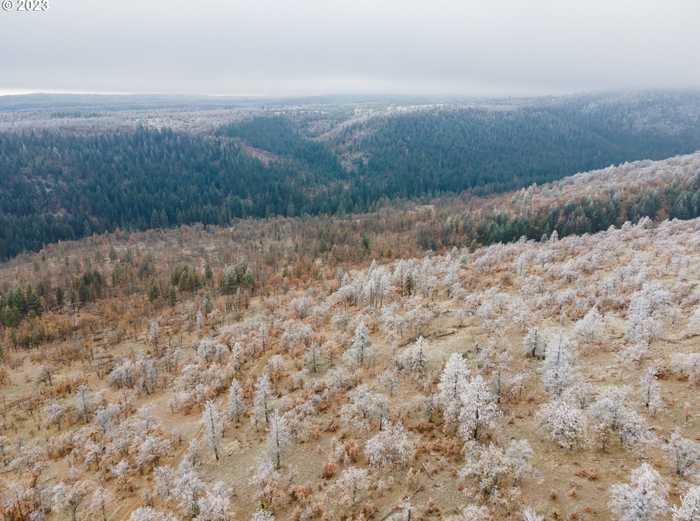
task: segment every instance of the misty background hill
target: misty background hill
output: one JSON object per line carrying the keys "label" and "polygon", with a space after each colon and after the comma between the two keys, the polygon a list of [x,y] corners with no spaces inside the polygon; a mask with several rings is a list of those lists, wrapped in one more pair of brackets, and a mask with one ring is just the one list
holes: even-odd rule
{"label": "misty background hill", "polygon": [[147,229],[194,223],[227,224],[238,218],[352,213],[370,210],[388,200],[466,192],[485,195],[558,179],[578,172],[639,159],[659,159],[700,149],[700,93],[693,91],[658,91],[523,99],[313,98],[290,100],[148,96],[71,96],[41,95],[0,97],[0,260],[50,243],[117,229]]}

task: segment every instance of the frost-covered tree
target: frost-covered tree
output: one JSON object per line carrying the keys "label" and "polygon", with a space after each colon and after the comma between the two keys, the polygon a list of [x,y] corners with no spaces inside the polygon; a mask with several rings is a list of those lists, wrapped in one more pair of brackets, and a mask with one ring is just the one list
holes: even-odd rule
{"label": "frost-covered tree", "polygon": [[193,347],[199,358],[207,364],[210,364],[214,362],[218,363],[222,363],[229,353],[229,349],[224,345],[211,338],[202,338],[195,343]]}
{"label": "frost-covered tree", "polygon": [[229,387],[228,398],[226,408],[226,413],[228,420],[238,423],[240,417],[246,408],[242,398],[241,386],[237,379],[233,379]]}
{"label": "frost-covered tree", "polygon": [[595,306],[588,311],[584,317],[575,323],[574,328],[574,335],[580,340],[585,343],[593,343],[598,341],[602,338],[605,325],[604,320],[602,316]]}
{"label": "frost-covered tree", "polygon": [[170,442],[152,434],[147,434],[138,444],[138,448],[134,458],[136,464],[139,469],[143,469],[157,463],[168,451],[170,448]]}
{"label": "frost-covered tree", "polygon": [[66,411],[62,405],[57,402],[51,402],[46,408],[45,412],[46,418],[46,422],[48,426],[56,425],[59,430],[61,427],[61,423],[65,415]]}
{"label": "frost-covered tree", "polygon": [[198,505],[199,509],[199,513],[192,521],[228,521],[230,518],[230,493],[222,481],[220,481],[207,488],[205,494],[200,500]]}
{"label": "frost-covered tree", "polygon": [[389,394],[390,397],[393,397],[395,392],[398,387],[400,383],[399,377],[396,370],[394,368],[390,368],[383,372],[380,378],[381,383]]}
{"label": "frost-covered tree", "polygon": [[272,395],[269,378],[267,374],[263,374],[256,382],[253,402],[253,409],[252,420],[257,430],[262,425],[267,426],[269,422],[270,406]]}
{"label": "frost-covered tree", "polygon": [[76,393],[75,406],[81,421],[86,422],[93,408],[89,390],[86,385],[80,385],[77,389]]}
{"label": "frost-covered tree", "polygon": [[609,508],[619,521],[653,521],[662,517],[668,510],[667,500],[668,490],[666,485],[657,471],[645,462],[631,473],[630,483],[620,483],[610,486],[610,495]]}
{"label": "frost-covered tree", "polygon": [[695,384],[700,384],[700,353],[674,353],[671,358],[671,368],[674,373],[683,375],[688,377],[689,382]]}
{"label": "frost-covered tree", "polygon": [[350,402],[341,408],[341,420],[348,426],[357,429],[366,431],[371,429],[372,423],[376,420],[380,431],[382,430],[389,414],[389,404],[387,398],[382,394],[371,391],[367,384],[361,384],[348,393]]}
{"label": "frost-covered tree", "polygon": [[[481,362],[482,366],[490,369],[492,373],[491,384],[494,393],[498,403],[509,388],[511,381],[508,371],[512,366],[512,359],[509,353],[506,349],[497,349],[494,345],[489,351],[490,360]],[[486,353],[487,349],[482,352]]]}
{"label": "frost-covered tree", "polygon": [[663,334],[663,321],[670,313],[672,297],[669,292],[655,285],[646,284],[643,289],[638,291],[632,296],[628,312],[626,336],[631,342],[648,344]]}
{"label": "frost-covered tree", "polygon": [[113,476],[117,482],[123,484],[127,477],[130,470],[130,465],[126,459],[122,459],[113,467],[111,472]]}
{"label": "frost-covered tree", "polygon": [[426,352],[427,343],[423,337],[421,335],[413,345],[403,350],[397,357],[397,364],[401,370],[405,370],[416,375],[420,376],[424,375],[427,368]]}
{"label": "frost-covered tree", "polygon": [[160,498],[167,499],[172,497],[175,484],[175,474],[171,466],[159,466],[155,468],[153,473],[156,493]]}
{"label": "frost-covered tree", "polygon": [[460,396],[460,400],[461,404],[459,416],[459,433],[465,441],[472,440],[477,440],[482,432],[492,426],[495,419],[500,416],[501,412],[497,403],[497,398],[480,375],[475,375],[464,387]]}
{"label": "frost-covered tree", "polygon": [[236,374],[240,373],[242,367],[245,361],[245,354],[242,346],[239,342],[235,342],[231,348],[231,355],[230,362]]}
{"label": "frost-covered tree", "polygon": [[642,403],[652,416],[655,415],[656,411],[664,404],[661,398],[660,387],[657,378],[657,372],[656,368],[650,367],[644,373],[640,380],[640,395]]}
{"label": "frost-covered tree", "polygon": [[365,452],[371,465],[378,468],[389,467],[405,466],[412,462],[415,456],[415,447],[401,423],[390,424],[383,430],[367,441]]}
{"label": "frost-covered tree", "polygon": [[281,344],[286,351],[288,351],[309,345],[313,338],[313,329],[306,323],[296,320],[290,320],[285,324],[283,332],[280,339]]}
{"label": "frost-covered tree", "polygon": [[205,489],[205,484],[194,467],[193,467],[188,459],[183,459],[179,465],[175,473],[175,480],[172,495],[176,500],[182,510],[192,517],[196,517],[200,511],[200,501]]}
{"label": "frost-covered tree", "polygon": [[694,441],[683,437],[677,428],[672,434],[669,441],[664,447],[669,456],[673,464],[676,474],[682,477],[690,476],[696,468],[700,466],[700,443]]}
{"label": "frost-covered tree", "polygon": [[145,357],[141,357],[137,362],[136,387],[140,392],[151,395],[155,390],[158,383],[158,369],[153,359]]}
{"label": "frost-covered tree", "polygon": [[341,504],[345,504],[352,507],[364,498],[367,493],[369,487],[368,470],[355,467],[349,467],[342,472],[335,484],[341,495],[338,499]]}
{"label": "frost-covered tree", "polygon": [[103,435],[107,435],[112,429],[116,419],[121,412],[121,408],[117,405],[113,404],[106,405],[108,406],[98,408],[95,414],[95,422],[99,427]]}
{"label": "frost-covered tree", "polygon": [[498,495],[499,487],[503,485],[507,479],[510,470],[508,464],[504,451],[495,445],[491,444],[489,446],[478,449],[474,454],[468,454],[467,462],[460,472],[461,479],[474,478],[476,481],[478,489],[485,498],[489,499]]}
{"label": "frost-covered tree", "polygon": [[374,355],[374,349],[369,338],[369,332],[364,322],[360,322],[357,326],[350,345],[346,352],[346,358],[352,363],[359,367],[369,365]]}
{"label": "frost-covered tree", "polygon": [[312,299],[305,295],[304,296],[298,297],[292,300],[289,305],[290,310],[297,318],[302,320],[306,318],[311,310],[313,303]]}
{"label": "frost-covered tree", "polygon": [[125,359],[113,367],[108,376],[108,381],[109,385],[117,389],[128,388],[133,388],[135,384],[135,374],[136,370],[135,363],[131,360]]}
{"label": "frost-covered tree", "polygon": [[148,340],[150,344],[157,348],[160,336],[160,330],[158,322],[156,320],[152,320],[149,322],[148,335]]}
{"label": "frost-covered tree", "polygon": [[285,362],[285,358],[281,355],[277,354],[270,357],[267,364],[267,368],[269,373],[274,381],[278,381],[281,375],[284,368]]}
{"label": "frost-covered tree", "polygon": [[640,366],[642,361],[646,358],[649,350],[649,345],[646,341],[641,341],[628,346],[619,352],[618,356],[621,361],[625,363],[634,363],[638,366]]}
{"label": "frost-covered tree", "polygon": [[634,446],[649,440],[649,429],[641,416],[630,406],[628,397],[630,392],[629,388],[625,386],[608,386],[601,391],[598,397],[587,410],[591,432],[595,443],[602,449],[606,449],[613,434],[617,434],[623,446],[628,447]]}
{"label": "frost-covered tree", "polygon": [[113,494],[110,490],[98,485],[93,492],[90,498],[89,507],[93,516],[98,515],[103,521],[107,521],[107,506],[115,499]]}
{"label": "frost-covered tree", "polygon": [[284,415],[280,415],[278,411],[274,410],[270,418],[270,428],[267,440],[267,449],[269,457],[274,462],[276,470],[280,468],[282,455],[290,441],[289,426],[288,428],[287,420]]}
{"label": "frost-covered tree", "polygon": [[212,401],[207,401],[204,406],[201,420],[204,430],[207,443],[214,454],[217,461],[220,459],[221,441],[223,433],[223,422],[220,414],[215,405]]}
{"label": "frost-covered tree", "polygon": [[[40,369],[39,373],[37,377],[37,382],[48,385],[53,385],[53,377],[57,369],[53,365],[49,364],[47,365],[42,365]],[[0,344],[0,360],[2,360],[2,347]]]}
{"label": "frost-covered tree", "polygon": [[514,483],[519,483],[521,479],[529,475],[532,471],[531,461],[533,457],[534,453],[528,441],[524,439],[519,440],[512,440],[505,451],[506,460],[512,474]]}
{"label": "frost-covered tree", "polygon": [[56,510],[68,512],[70,514],[72,521],[76,521],[77,517],[77,512],[80,506],[89,494],[90,488],[89,482],[80,480],[72,483],[60,482],[52,487],[52,502],[53,506]]}
{"label": "frost-covered tree", "polygon": [[438,386],[438,396],[441,407],[442,405],[445,422],[449,425],[457,425],[458,423],[462,403],[461,396],[467,386],[469,371],[466,363],[463,357],[458,353],[453,353],[448,359],[446,364],[441,374]]}
{"label": "frost-covered tree", "polygon": [[201,442],[196,438],[192,438],[189,443],[186,451],[182,461],[194,468],[198,467],[201,463]]}
{"label": "frost-covered tree", "polygon": [[274,498],[277,493],[280,486],[281,476],[273,463],[268,457],[264,456],[259,461],[254,474],[251,480],[251,484],[255,487],[256,492],[256,496],[264,504],[272,504]]}
{"label": "frost-covered tree", "polygon": [[564,390],[560,398],[569,404],[585,411],[597,397],[597,388],[591,384],[582,380],[578,380],[571,386]]}
{"label": "frost-covered tree", "polygon": [[697,485],[690,488],[687,493],[683,497],[681,503],[678,507],[673,507],[673,521],[696,521],[700,519],[700,485]]}
{"label": "frost-covered tree", "polygon": [[538,413],[538,417],[540,428],[554,441],[559,444],[562,448],[571,449],[582,446],[585,438],[586,426],[586,418],[583,412],[579,409],[571,405],[566,401],[561,399],[556,399],[549,402],[542,407]]}
{"label": "frost-covered tree", "polygon": [[315,374],[319,372],[321,369],[323,361],[323,349],[318,342],[312,342],[306,349],[304,355],[304,362],[309,371]]}
{"label": "frost-covered tree", "polygon": [[546,391],[555,397],[561,395],[566,388],[574,383],[578,380],[578,375],[575,349],[569,340],[560,333],[557,339],[549,343],[546,350],[545,359],[542,366],[542,378]]}

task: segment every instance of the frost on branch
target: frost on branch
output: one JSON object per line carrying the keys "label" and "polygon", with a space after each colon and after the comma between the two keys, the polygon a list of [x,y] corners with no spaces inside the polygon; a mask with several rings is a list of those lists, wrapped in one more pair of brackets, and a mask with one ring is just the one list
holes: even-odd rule
{"label": "frost on branch", "polygon": [[681,504],[677,507],[673,507],[673,521],[697,521],[700,517],[700,485],[691,487],[686,494],[682,497]]}
{"label": "frost on branch", "polygon": [[645,462],[631,473],[630,483],[620,483],[610,486],[610,495],[609,508],[619,521],[654,521],[661,518],[668,510],[667,500],[668,490],[666,485],[657,471]]}
{"label": "frost on branch", "polygon": [[199,513],[192,521],[229,521],[230,517],[230,491],[225,487],[224,483],[219,481],[208,487],[204,495],[200,500],[198,505],[199,509]]}
{"label": "frost on branch", "polygon": [[546,352],[545,359],[542,366],[542,378],[544,385],[546,391],[555,397],[561,395],[565,389],[577,381],[579,376],[578,374],[575,349],[571,342],[561,333],[548,346]]}
{"label": "frost on branch", "polygon": [[415,343],[401,352],[397,357],[396,362],[401,371],[406,371],[415,376],[419,377],[424,375],[427,368],[426,354],[425,353],[427,343],[423,337],[419,336]]}
{"label": "frost on branch", "polygon": [[76,409],[80,418],[82,422],[86,422],[93,409],[92,399],[88,387],[84,385],[80,385],[76,392]]}
{"label": "frost on branch", "polygon": [[480,375],[475,375],[464,387],[460,396],[461,405],[459,416],[459,433],[465,441],[472,440],[478,440],[483,431],[492,427],[495,419],[502,414],[497,404],[497,396],[490,390],[488,385]]}
{"label": "frost on branch", "polygon": [[280,468],[282,455],[290,442],[290,435],[286,417],[280,414],[275,409],[270,418],[270,427],[267,440],[267,449],[269,457],[274,462],[276,470]]}
{"label": "frost on branch", "polygon": [[53,487],[52,492],[52,502],[53,508],[60,511],[64,511],[70,514],[72,521],[76,521],[78,509],[89,494],[90,483],[86,481],[78,481],[73,483],[60,482]]}
{"label": "frost on branch", "polygon": [[53,402],[47,406],[45,411],[46,421],[47,426],[51,426],[55,425],[59,430],[61,427],[61,423],[66,413],[65,409],[62,405],[57,402]]}
{"label": "frost on branch", "polygon": [[335,482],[334,487],[339,493],[336,497],[339,504],[344,506],[353,507],[366,497],[369,486],[368,470],[355,467],[350,467],[343,471],[343,472]]}
{"label": "frost on branch", "polygon": [[671,368],[674,373],[687,377],[689,382],[693,384],[700,384],[700,353],[674,353],[671,358]]}
{"label": "frost on branch", "polygon": [[567,401],[560,399],[556,399],[544,405],[538,413],[538,418],[540,427],[549,437],[563,448],[571,450],[578,447],[583,446],[586,429],[586,418],[583,412],[575,406],[570,405]]}
{"label": "frost on branch", "polygon": [[241,415],[245,410],[245,405],[242,398],[240,382],[234,378],[231,383],[229,389],[228,398],[226,406],[226,415],[229,421],[238,422]]}
{"label": "frost on branch", "polygon": [[205,404],[201,419],[204,430],[207,443],[214,454],[217,461],[220,459],[221,444],[221,440],[223,433],[223,421],[220,414],[215,405],[212,401],[207,401]]}
{"label": "frost on branch", "polygon": [[593,442],[603,450],[606,450],[613,435],[617,435],[622,445],[628,448],[649,441],[651,436],[648,428],[643,418],[628,404],[629,388],[624,386],[608,386],[603,389],[598,397],[591,405],[588,410],[588,414]]}
{"label": "frost on branch", "polygon": [[270,402],[272,398],[272,392],[270,386],[269,376],[265,373],[256,381],[253,403],[253,413],[251,418],[257,431],[262,426],[267,427],[269,421],[270,407]]}
{"label": "frost on branch", "polygon": [[664,447],[673,465],[677,475],[683,477],[687,477],[691,475],[696,468],[700,466],[700,443],[694,441],[683,437],[677,429],[672,434],[670,439]]}
{"label": "frost on branch", "polygon": [[415,447],[401,423],[390,424],[383,430],[367,441],[365,452],[371,465],[378,468],[391,467],[404,467],[410,464],[413,460],[415,456]]}
{"label": "frost on branch", "polygon": [[374,354],[374,349],[369,339],[369,332],[364,322],[360,322],[357,326],[350,345],[345,354],[346,359],[351,363],[358,367],[363,367],[371,364]]}
{"label": "frost on branch", "polygon": [[657,372],[655,368],[649,367],[640,379],[640,395],[643,406],[647,409],[652,416],[656,414],[656,412],[663,404],[661,397],[659,384],[657,378]]}
{"label": "frost on branch", "polygon": [[465,361],[461,354],[453,352],[450,356],[441,374],[438,386],[438,395],[440,404],[443,409],[443,413],[446,424],[450,426],[455,426],[458,424],[462,402],[461,396],[467,385],[469,371]]}
{"label": "frost on branch", "polygon": [[107,507],[115,498],[111,491],[99,485],[93,492],[90,499],[89,507],[93,516],[96,515],[104,521],[107,521]]}
{"label": "frost on branch", "polygon": [[629,306],[626,336],[633,343],[648,344],[663,334],[663,321],[673,315],[672,296],[668,291],[655,284],[645,284],[643,288],[633,295]]}
{"label": "frost on branch", "polygon": [[604,332],[605,324],[604,319],[596,307],[593,307],[587,312],[585,316],[574,325],[574,334],[580,341],[588,344],[598,342],[601,340]]}
{"label": "frost on branch", "polygon": [[[527,441],[512,442],[510,447],[505,451],[493,444],[483,447],[474,446],[471,451],[467,451],[465,455],[467,463],[460,472],[462,479],[471,478],[475,480],[477,488],[485,499],[492,502],[500,502],[506,500],[501,491],[508,485],[515,487],[521,477],[528,473],[530,469],[530,460],[532,456],[532,451]],[[508,494],[512,495],[513,491]]]}
{"label": "frost on branch", "polygon": [[525,355],[534,358],[542,359],[545,357],[546,345],[546,339],[537,327],[530,327],[527,333],[523,340],[523,351]]}
{"label": "frost on branch", "polygon": [[368,431],[372,429],[372,425],[376,421],[378,429],[382,430],[389,414],[389,404],[387,398],[382,394],[371,391],[367,384],[361,384],[347,394],[350,402],[341,408],[341,421],[349,429],[364,431]]}

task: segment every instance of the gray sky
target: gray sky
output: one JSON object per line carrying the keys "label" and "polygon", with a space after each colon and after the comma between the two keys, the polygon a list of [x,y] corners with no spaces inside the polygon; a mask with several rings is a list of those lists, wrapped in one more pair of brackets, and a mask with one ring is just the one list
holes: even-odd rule
{"label": "gray sky", "polygon": [[700,87],[700,0],[426,0],[48,0],[51,8],[45,13],[0,12],[0,92],[30,90],[252,95],[294,95],[348,93],[503,95],[553,94],[604,89],[633,88]]}

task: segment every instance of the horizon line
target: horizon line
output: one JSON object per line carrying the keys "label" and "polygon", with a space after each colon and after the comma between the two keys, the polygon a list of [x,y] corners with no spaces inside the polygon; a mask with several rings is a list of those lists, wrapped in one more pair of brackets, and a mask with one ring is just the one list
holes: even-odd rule
{"label": "horizon line", "polygon": [[178,98],[221,98],[244,99],[291,99],[347,97],[402,98],[451,99],[465,98],[499,99],[558,98],[564,97],[581,96],[610,93],[672,92],[693,91],[700,92],[700,86],[686,86],[684,87],[656,87],[592,89],[559,93],[523,94],[500,94],[432,93],[348,92],[269,94],[263,94],[243,93],[239,94],[217,93],[188,93],[145,91],[100,91],[53,89],[0,89],[0,98],[11,97],[36,96],[99,96],[132,97],[144,96]]}

